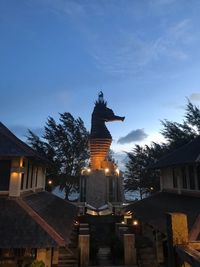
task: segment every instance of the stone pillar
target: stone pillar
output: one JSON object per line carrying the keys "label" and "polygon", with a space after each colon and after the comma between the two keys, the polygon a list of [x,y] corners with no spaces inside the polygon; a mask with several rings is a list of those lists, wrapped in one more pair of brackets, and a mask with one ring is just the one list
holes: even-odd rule
{"label": "stone pillar", "polygon": [[9,196],[13,197],[17,197],[20,196],[21,181],[22,167],[22,158],[14,158],[16,159],[12,159],[11,168],[10,178],[9,191]]}
{"label": "stone pillar", "polygon": [[79,249],[80,263],[80,267],[87,267],[89,264],[89,256],[90,250],[89,252],[90,243],[89,226],[88,224],[80,224],[79,233]]}
{"label": "stone pillar", "polygon": [[[188,242],[188,232],[187,217],[185,214],[179,213],[171,213],[167,214],[167,226],[168,246],[168,254],[169,252],[168,259],[168,266],[171,267],[175,267],[177,266],[177,262],[174,246],[179,245],[186,245]],[[186,263],[184,263],[183,266],[190,266]]]}
{"label": "stone pillar", "polygon": [[136,256],[135,239],[135,235],[133,234],[124,234],[124,265],[130,266],[135,265],[137,260],[136,261]]}

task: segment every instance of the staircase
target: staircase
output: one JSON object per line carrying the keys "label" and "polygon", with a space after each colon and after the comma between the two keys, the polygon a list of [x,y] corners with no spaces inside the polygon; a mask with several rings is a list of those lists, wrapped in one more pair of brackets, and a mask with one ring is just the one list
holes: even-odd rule
{"label": "staircase", "polygon": [[152,247],[142,247],[144,248],[139,248],[138,251],[138,260],[139,266],[144,267],[156,267],[160,266],[158,265],[156,257],[154,248]]}
{"label": "staircase", "polygon": [[69,248],[64,247],[60,247],[59,249],[58,266],[59,267],[78,267],[78,229],[75,225],[70,236],[70,243],[68,247]]}
{"label": "staircase", "polygon": [[97,258],[98,266],[107,266],[111,265],[110,252],[111,254],[110,248],[108,247],[100,247],[97,254]]}
{"label": "staircase", "polygon": [[58,267],[78,267],[78,259],[76,254],[70,251],[64,247],[60,247],[59,250]]}

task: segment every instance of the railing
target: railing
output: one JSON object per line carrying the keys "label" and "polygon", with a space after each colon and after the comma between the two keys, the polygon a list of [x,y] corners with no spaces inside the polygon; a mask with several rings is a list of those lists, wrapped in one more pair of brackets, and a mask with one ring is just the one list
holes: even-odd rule
{"label": "railing", "polygon": [[[192,241],[187,237],[189,237],[187,221],[187,217],[185,214],[179,213],[171,213],[167,214],[167,223],[168,245],[169,250],[168,261],[168,266],[173,267],[180,267],[184,266],[190,267],[188,266],[196,267],[200,267],[200,241]],[[200,225],[199,227],[199,232],[200,230]]]}

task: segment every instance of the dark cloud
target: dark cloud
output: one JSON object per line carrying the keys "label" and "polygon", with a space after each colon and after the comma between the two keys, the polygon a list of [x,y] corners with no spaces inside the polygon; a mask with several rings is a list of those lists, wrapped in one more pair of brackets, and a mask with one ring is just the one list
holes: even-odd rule
{"label": "dark cloud", "polygon": [[29,129],[37,135],[40,136],[43,134],[43,128],[41,127],[30,127],[23,125],[12,125],[8,128],[19,138],[22,139],[26,139],[26,137],[28,133],[28,129]]}
{"label": "dark cloud", "polygon": [[119,138],[118,143],[120,144],[124,144],[133,142],[145,140],[143,139],[147,138],[148,135],[144,132],[144,129],[137,129],[135,130],[134,130],[127,134],[126,136]]}

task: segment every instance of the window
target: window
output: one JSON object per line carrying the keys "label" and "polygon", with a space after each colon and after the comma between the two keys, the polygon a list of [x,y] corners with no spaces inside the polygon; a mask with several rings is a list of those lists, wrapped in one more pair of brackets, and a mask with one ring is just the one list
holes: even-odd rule
{"label": "window", "polygon": [[23,190],[24,180],[24,173],[22,173],[21,176],[21,190]]}
{"label": "window", "polygon": [[187,179],[186,168],[184,165],[181,169],[182,177],[182,188],[186,189],[187,187]]}
{"label": "window", "polygon": [[28,189],[29,175],[30,165],[29,161],[27,165],[27,169],[26,182],[26,189]]}
{"label": "window", "polygon": [[191,165],[189,167],[189,181],[190,189],[194,190],[195,188],[195,180],[194,171],[194,167],[195,166]]}
{"label": "window", "polygon": [[33,178],[34,170],[34,166],[32,164],[31,171],[31,175],[30,188],[32,188],[33,184]]}
{"label": "window", "polygon": [[0,191],[8,191],[9,189],[10,173],[11,165],[11,161],[9,160],[0,160]]}
{"label": "window", "polygon": [[172,171],[173,179],[173,187],[176,188],[177,188],[177,184],[178,186],[177,181],[177,175],[176,170],[174,167]]}
{"label": "window", "polygon": [[37,187],[38,173],[38,167],[36,168],[35,181],[35,187]]}
{"label": "window", "polygon": [[[24,186],[24,171],[21,175],[21,190],[23,190]],[[24,159],[22,165],[24,169],[25,167],[25,162]]]}
{"label": "window", "polygon": [[200,190],[200,165],[198,165],[196,169],[197,173],[198,189]]}

